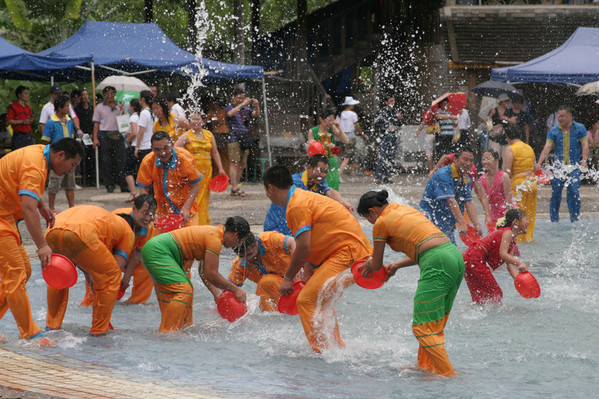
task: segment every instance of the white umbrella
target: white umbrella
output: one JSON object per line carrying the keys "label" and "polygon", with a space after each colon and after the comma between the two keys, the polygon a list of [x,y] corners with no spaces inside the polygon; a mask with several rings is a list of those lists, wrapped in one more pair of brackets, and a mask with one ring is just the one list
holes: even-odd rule
{"label": "white umbrella", "polygon": [[585,84],[578,89],[575,94],[578,96],[590,95],[594,95],[599,93],[599,81],[595,81],[597,82],[592,82]]}
{"label": "white umbrella", "polygon": [[139,79],[135,77],[129,76],[124,76],[115,75],[105,78],[98,86],[98,90],[101,90],[108,86],[112,86],[119,92],[139,92],[143,90],[150,90],[148,86],[144,82]]}

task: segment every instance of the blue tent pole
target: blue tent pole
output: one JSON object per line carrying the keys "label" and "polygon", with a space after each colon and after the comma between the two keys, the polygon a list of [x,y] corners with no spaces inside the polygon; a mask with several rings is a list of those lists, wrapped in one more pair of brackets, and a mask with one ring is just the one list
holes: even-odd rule
{"label": "blue tent pole", "polygon": [[264,109],[265,127],[267,143],[267,149],[269,162],[269,166],[272,166],[272,158],[270,140],[269,123],[268,118],[268,114],[267,99],[265,85],[265,79],[263,76],[262,80],[263,102],[264,103],[263,107]]}

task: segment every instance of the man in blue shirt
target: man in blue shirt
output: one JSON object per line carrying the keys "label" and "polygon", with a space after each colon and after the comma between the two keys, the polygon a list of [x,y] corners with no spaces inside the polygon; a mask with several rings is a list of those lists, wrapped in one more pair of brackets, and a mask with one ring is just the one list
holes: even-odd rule
{"label": "man in blue shirt", "polygon": [[442,232],[446,234],[455,245],[456,243],[454,235],[456,224],[460,234],[466,235],[468,228],[464,213],[465,209],[468,213],[469,218],[480,235],[482,233],[475,207],[472,201],[471,186],[467,173],[472,167],[474,160],[473,152],[469,149],[464,148],[455,152],[453,163],[436,171],[426,185],[420,205],[424,213]]}
{"label": "man in blue shirt", "polygon": [[539,157],[536,169],[540,169],[552,148],[554,148],[554,177],[551,182],[552,186],[552,195],[550,201],[550,222],[559,222],[559,211],[564,184],[568,181],[567,190],[567,201],[571,222],[579,221],[581,203],[579,191],[580,187],[580,166],[586,168],[589,149],[586,128],[573,120],[571,107],[561,105],[558,109],[557,116],[559,124],[549,130],[545,145]]}
{"label": "man in blue shirt", "polygon": [[[317,154],[309,158],[307,168],[302,172],[292,175],[293,185],[304,190],[311,191],[327,196],[337,201],[353,213],[354,207],[339,194],[340,193],[327,185],[326,180],[329,170],[329,162],[327,157],[323,155]],[[291,235],[291,231],[287,225],[286,218],[285,207],[271,204],[266,216],[264,224],[264,231],[277,231],[287,235]]]}
{"label": "man in blue shirt", "polygon": [[[55,113],[51,115],[44,128],[43,132],[42,141],[52,144],[64,138],[76,138],[74,122],[69,116],[70,108],[70,97],[66,94],[61,94],[54,100]],[[64,189],[69,208],[75,206],[75,172],[68,173],[63,176],[57,176],[52,170],[49,175],[48,194],[48,205],[50,210],[56,213],[55,206],[55,200],[56,194],[62,186]]]}

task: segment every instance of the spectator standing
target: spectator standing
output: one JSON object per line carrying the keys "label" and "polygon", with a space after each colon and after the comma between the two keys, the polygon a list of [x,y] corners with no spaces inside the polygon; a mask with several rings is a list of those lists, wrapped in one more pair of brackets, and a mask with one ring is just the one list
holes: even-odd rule
{"label": "spectator standing", "polygon": [[27,103],[29,100],[29,88],[20,84],[16,89],[16,101],[9,105],[6,118],[7,124],[12,126],[13,131],[12,144],[12,151],[36,143],[33,137],[31,124],[33,121],[33,116],[31,108]]}
{"label": "spectator standing", "polygon": [[391,94],[383,97],[384,104],[377,113],[374,120],[374,126],[376,138],[378,145],[378,155],[375,173],[375,181],[377,184],[384,183],[391,183],[390,175],[394,168],[394,163],[398,146],[397,129],[403,125],[401,112],[395,110],[395,98]]}
{"label": "spectator standing", "polygon": [[[245,197],[246,193],[240,190],[238,186],[243,172],[246,166],[250,148],[253,141],[249,128],[251,118],[260,117],[260,107],[257,99],[246,98],[245,93],[242,89],[238,88],[233,91],[233,100],[231,104],[225,108],[226,113],[230,126],[230,133],[228,141],[228,149],[230,164],[231,196],[236,196]],[[250,104],[253,108],[249,108]]]}
{"label": "spectator standing", "polygon": [[224,170],[230,170],[230,165],[228,151],[228,140],[230,132],[226,113],[225,109],[221,107],[217,99],[213,99],[209,107],[209,110],[207,116],[207,121],[209,129],[213,134],[215,138],[217,147]]}
{"label": "spectator standing", "polygon": [[[55,107],[56,111],[47,122],[41,141],[52,144],[64,138],[75,138],[74,124],[71,118],[69,117],[70,97],[64,93],[55,98]],[[56,194],[62,186],[64,189],[69,208],[75,206],[75,172],[68,173],[63,176],[59,176],[50,170],[48,189],[48,205],[50,210],[55,213],[55,200]]]}
{"label": "spectator standing", "polygon": [[180,118],[186,119],[186,113],[182,106],[177,103],[177,96],[172,94],[167,97],[169,112],[177,114]]}
{"label": "spectator standing", "polygon": [[595,120],[592,125],[591,129],[587,131],[588,140],[589,144],[589,167],[596,171],[599,170],[599,120]]}
{"label": "spectator standing", "polygon": [[[55,112],[54,101],[58,95],[63,94],[63,90],[58,86],[51,86],[50,92],[51,100],[43,106],[40,116],[39,122],[40,126],[40,133],[43,134],[45,125],[50,118]],[[79,120],[72,106],[69,103],[69,115],[73,122],[77,133],[82,135],[82,132],[79,124]]]}
{"label": "spectator standing", "polygon": [[148,90],[145,90],[140,92],[139,100],[142,110],[139,116],[136,147],[134,153],[140,162],[147,154],[151,153],[151,139],[154,132],[154,119],[150,107],[153,101],[153,97],[152,92]]}
{"label": "spectator standing", "polygon": [[142,110],[141,105],[138,99],[132,99],[130,102],[129,115],[130,113],[129,124],[130,128],[126,135],[125,143],[127,147],[126,152],[126,156],[125,179],[130,192],[129,196],[125,202],[132,202],[137,196],[137,189],[135,183],[135,181],[141,160],[135,156],[135,151],[137,139],[139,116]]}
{"label": "spectator standing", "polygon": [[169,108],[167,100],[165,98],[155,97],[152,102],[151,107],[155,118],[153,130],[155,131],[166,131],[171,137],[171,139],[174,143],[185,131],[189,129],[189,123],[187,119],[178,115],[177,113],[169,112]]}
{"label": "spectator standing", "polygon": [[358,122],[358,116],[354,110],[355,106],[361,103],[349,96],[345,98],[343,105],[342,103],[343,110],[339,115],[337,119],[340,125],[341,130],[346,134],[349,139],[349,143],[346,145],[340,144],[342,157],[342,161],[339,170],[340,181],[342,180],[342,176],[346,168],[350,167],[350,176],[355,177],[353,170],[351,168],[351,163],[355,161],[357,153],[356,142],[357,144],[357,134],[365,136]]}
{"label": "spectator standing", "polygon": [[522,99],[517,98],[512,101],[512,108],[506,111],[505,115],[507,118],[508,123],[507,130],[516,129],[520,135],[521,140],[526,144],[530,144],[530,130],[529,119],[525,112],[522,109]]}
{"label": "spectator standing", "polygon": [[126,154],[124,138],[118,128],[117,117],[123,113],[122,105],[115,103],[116,88],[107,85],[103,90],[104,101],[96,106],[93,117],[94,126],[93,137],[93,143],[94,147],[100,146],[100,157],[101,162],[100,166],[103,176],[104,185],[108,193],[113,193],[116,185],[121,186],[121,192],[128,192],[124,174]]}
{"label": "spectator standing", "polygon": [[446,154],[452,152],[454,140],[455,132],[454,128],[457,123],[458,116],[453,114],[448,110],[449,100],[448,98],[441,100],[438,104],[438,108],[435,112],[435,121],[439,124],[440,130],[436,137],[436,153],[438,157],[441,154]]}
{"label": "spectator standing", "polygon": [[507,148],[507,140],[505,132],[505,129],[509,123],[507,119],[508,105],[510,100],[507,94],[503,93],[498,97],[499,105],[490,111],[486,119],[487,124],[492,126],[489,133],[489,140],[490,138],[489,146],[500,154],[501,159],[505,159],[505,152]]}
{"label": "spectator standing", "polygon": [[78,116],[81,129],[84,135],[88,135],[91,145],[85,145],[85,149],[86,155],[83,163],[85,171],[85,181],[93,181],[95,178],[95,153],[91,139],[93,136],[93,108],[90,102],[89,92],[85,87],[81,91],[81,101],[75,108],[75,112]]}
{"label": "spectator standing", "polygon": [[457,129],[459,136],[458,141],[454,143],[454,151],[462,147],[471,147],[470,140],[470,129],[472,125],[471,119],[468,111],[465,107],[459,114],[457,120]]}
{"label": "spectator standing", "polygon": [[586,128],[581,124],[572,120],[572,108],[563,105],[558,108],[558,117],[559,125],[549,130],[545,144],[534,170],[539,170],[552,149],[554,149],[554,177],[551,182],[552,188],[552,194],[550,202],[550,221],[559,222],[559,212],[563,187],[567,183],[567,201],[571,223],[579,220],[581,202],[579,193],[580,185],[580,166],[587,168],[587,160],[589,149]]}

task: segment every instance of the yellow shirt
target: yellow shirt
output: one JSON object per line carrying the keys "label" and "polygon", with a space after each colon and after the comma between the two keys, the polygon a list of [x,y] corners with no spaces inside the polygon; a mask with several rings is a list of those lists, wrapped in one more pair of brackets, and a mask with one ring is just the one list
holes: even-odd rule
{"label": "yellow shirt", "polygon": [[534,172],[534,168],[535,156],[534,151],[531,146],[521,141],[518,141],[511,145],[510,148],[513,153],[513,158],[511,174],[515,174],[525,172]]}
{"label": "yellow shirt", "polygon": [[396,203],[389,203],[385,208],[374,224],[373,231],[373,241],[385,241],[395,252],[402,252],[417,262],[418,260],[419,246],[429,239],[444,235],[432,222],[416,209],[406,205],[400,205]]}

